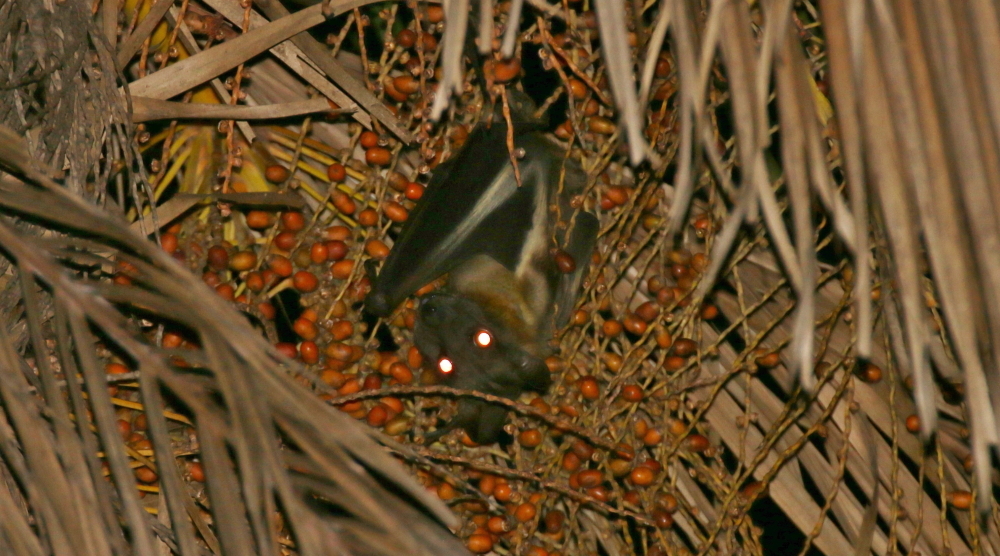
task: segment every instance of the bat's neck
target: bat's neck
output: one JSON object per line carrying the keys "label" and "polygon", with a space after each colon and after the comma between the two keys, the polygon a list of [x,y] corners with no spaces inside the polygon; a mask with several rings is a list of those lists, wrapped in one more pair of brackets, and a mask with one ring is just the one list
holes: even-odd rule
{"label": "bat's neck", "polygon": [[476,302],[492,320],[496,321],[517,336],[518,343],[530,347],[529,351],[540,356],[544,342],[540,340],[540,325],[541,315],[535,306],[537,300],[529,299],[525,294],[525,287],[512,272],[488,256],[478,256],[460,266],[449,275],[448,287],[451,291],[469,298]]}

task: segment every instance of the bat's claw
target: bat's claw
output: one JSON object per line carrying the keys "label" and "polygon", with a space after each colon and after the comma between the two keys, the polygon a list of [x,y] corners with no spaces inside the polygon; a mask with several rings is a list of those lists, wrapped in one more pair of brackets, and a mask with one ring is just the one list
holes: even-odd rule
{"label": "bat's claw", "polygon": [[382,318],[389,316],[395,307],[390,306],[390,301],[381,280],[380,282],[375,261],[369,259],[365,264],[365,270],[369,278],[373,284],[373,288],[365,300],[365,306],[368,312],[375,316]]}
{"label": "bat's claw", "polygon": [[391,314],[393,307],[389,306],[388,296],[384,292],[376,291],[372,291],[367,297],[365,301],[365,307],[370,313],[378,317],[385,317]]}

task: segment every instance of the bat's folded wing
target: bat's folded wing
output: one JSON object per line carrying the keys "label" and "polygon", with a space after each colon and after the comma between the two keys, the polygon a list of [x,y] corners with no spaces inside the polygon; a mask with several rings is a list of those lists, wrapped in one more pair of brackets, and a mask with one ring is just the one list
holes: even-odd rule
{"label": "bat's folded wing", "polygon": [[531,227],[537,197],[533,188],[546,184],[525,182],[520,188],[513,178],[506,141],[506,126],[495,121],[489,129],[477,128],[470,136],[464,148],[452,159],[438,167],[423,197],[411,214],[373,285],[366,304],[369,311],[378,316],[387,316],[407,297],[423,286],[477,255],[488,255],[509,269],[515,266]]}

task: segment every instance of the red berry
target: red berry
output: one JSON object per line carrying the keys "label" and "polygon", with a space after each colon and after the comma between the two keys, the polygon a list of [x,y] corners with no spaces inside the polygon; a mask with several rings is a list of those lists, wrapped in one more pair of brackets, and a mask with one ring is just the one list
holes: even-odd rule
{"label": "red berry", "polygon": [[366,130],[367,131],[362,132],[360,138],[360,143],[362,147],[366,149],[370,149],[378,146],[379,135],[374,132]]}
{"label": "red berry", "polygon": [[293,285],[297,291],[308,293],[316,290],[318,286],[318,279],[313,273],[305,270],[300,270],[293,275]]}
{"label": "red berry", "polygon": [[343,182],[346,177],[346,168],[342,164],[334,163],[329,165],[327,169],[327,175],[329,180],[333,182]]}

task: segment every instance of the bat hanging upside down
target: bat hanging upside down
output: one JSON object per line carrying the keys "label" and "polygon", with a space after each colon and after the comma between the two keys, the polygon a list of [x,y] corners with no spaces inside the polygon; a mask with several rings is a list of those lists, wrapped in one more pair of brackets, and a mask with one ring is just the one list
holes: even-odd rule
{"label": "bat hanging upside down", "polygon": [[[522,183],[518,185],[507,144],[507,124],[498,109],[490,125],[481,124],[471,133],[462,149],[437,167],[425,193],[409,217],[374,283],[365,305],[376,316],[386,317],[406,298],[425,285],[448,273],[447,286],[420,299],[414,335],[416,347],[444,378],[444,385],[515,399],[524,391],[544,392],[552,382],[544,359],[549,353],[548,342],[555,330],[565,324],[574,306],[584,269],[596,242],[598,222],[594,214],[570,207],[571,198],[582,193],[586,178],[578,165],[566,158],[565,151],[538,131],[538,122],[531,116],[534,105],[524,94],[508,94],[514,130],[515,152]],[[502,433],[507,408],[476,399],[462,398],[452,426],[463,427],[476,443],[494,443]],[[557,249],[565,251],[559,266],[553,257]]]}

